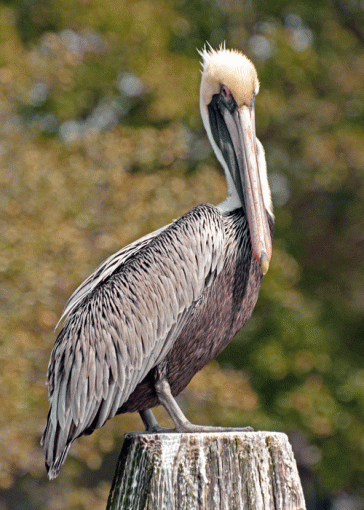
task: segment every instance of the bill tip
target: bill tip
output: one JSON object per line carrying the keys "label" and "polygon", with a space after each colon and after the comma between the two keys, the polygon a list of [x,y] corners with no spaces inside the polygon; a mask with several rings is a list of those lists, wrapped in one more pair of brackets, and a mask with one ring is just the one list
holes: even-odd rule
{"label": "bill tip", "polygon": [[260,262],[263,274],[264,275],[268,272],[269,266],[269,260],[267,254],[264,252],[263,252],[260,259]]}

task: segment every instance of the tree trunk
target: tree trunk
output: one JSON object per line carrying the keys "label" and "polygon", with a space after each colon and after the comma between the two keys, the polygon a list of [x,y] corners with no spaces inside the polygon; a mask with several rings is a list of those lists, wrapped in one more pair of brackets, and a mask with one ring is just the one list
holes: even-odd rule
{"label": "tree trunk", "polygon": [[199,433],[134,433],[126,435],[108,501],[107,510],[232,510],[302,510],[306,509],[301,485],[292,449],[285,434],[265,432],[232,432]]}

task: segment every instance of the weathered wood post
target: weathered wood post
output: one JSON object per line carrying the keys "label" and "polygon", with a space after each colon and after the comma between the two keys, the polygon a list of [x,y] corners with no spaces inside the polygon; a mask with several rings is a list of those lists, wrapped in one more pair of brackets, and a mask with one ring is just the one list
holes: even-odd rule
{"label": "weathered wood post", "polygon": [[107,505],[107,510],[249,510],[305,510],[304,496],[291,446],[285,434],[272,432],[232,432],[200,433],[132,433],[126,435]]}

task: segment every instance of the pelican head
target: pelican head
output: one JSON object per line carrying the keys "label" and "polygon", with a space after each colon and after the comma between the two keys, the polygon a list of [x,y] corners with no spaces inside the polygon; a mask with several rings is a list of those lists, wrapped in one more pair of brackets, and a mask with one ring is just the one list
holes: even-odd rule
{"label": "pelican head", "polygon": [[255,98],[259,90],[259,83],[255,67],[247,57],[239,52],[220,48],[219,50],[205,49],[201,52],[203,69],[200,93],[200,106],[202,119],[211,144],[217,157],[224,169],[228,185],[229,197],[220,207],[226,210],[243,207],[248,218],[253,254],[261,265],[263,274],[267,273],[272,253],[272,245],[268,222],[267,213],[273,216],[270,192],[268,182],[264,150],[255,133]]}

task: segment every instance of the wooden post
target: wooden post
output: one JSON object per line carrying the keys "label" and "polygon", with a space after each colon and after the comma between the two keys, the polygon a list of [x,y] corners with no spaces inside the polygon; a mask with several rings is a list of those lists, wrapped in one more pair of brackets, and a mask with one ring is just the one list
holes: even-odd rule
{"label": "wooden post", "polygon": [[126,434],[110,494],[107,506],[107,510],[247,510],[305,510],[304,496],[291,446],[285,434],[272,432],[241,432],[231,431],[211,433],[136,433]]}

